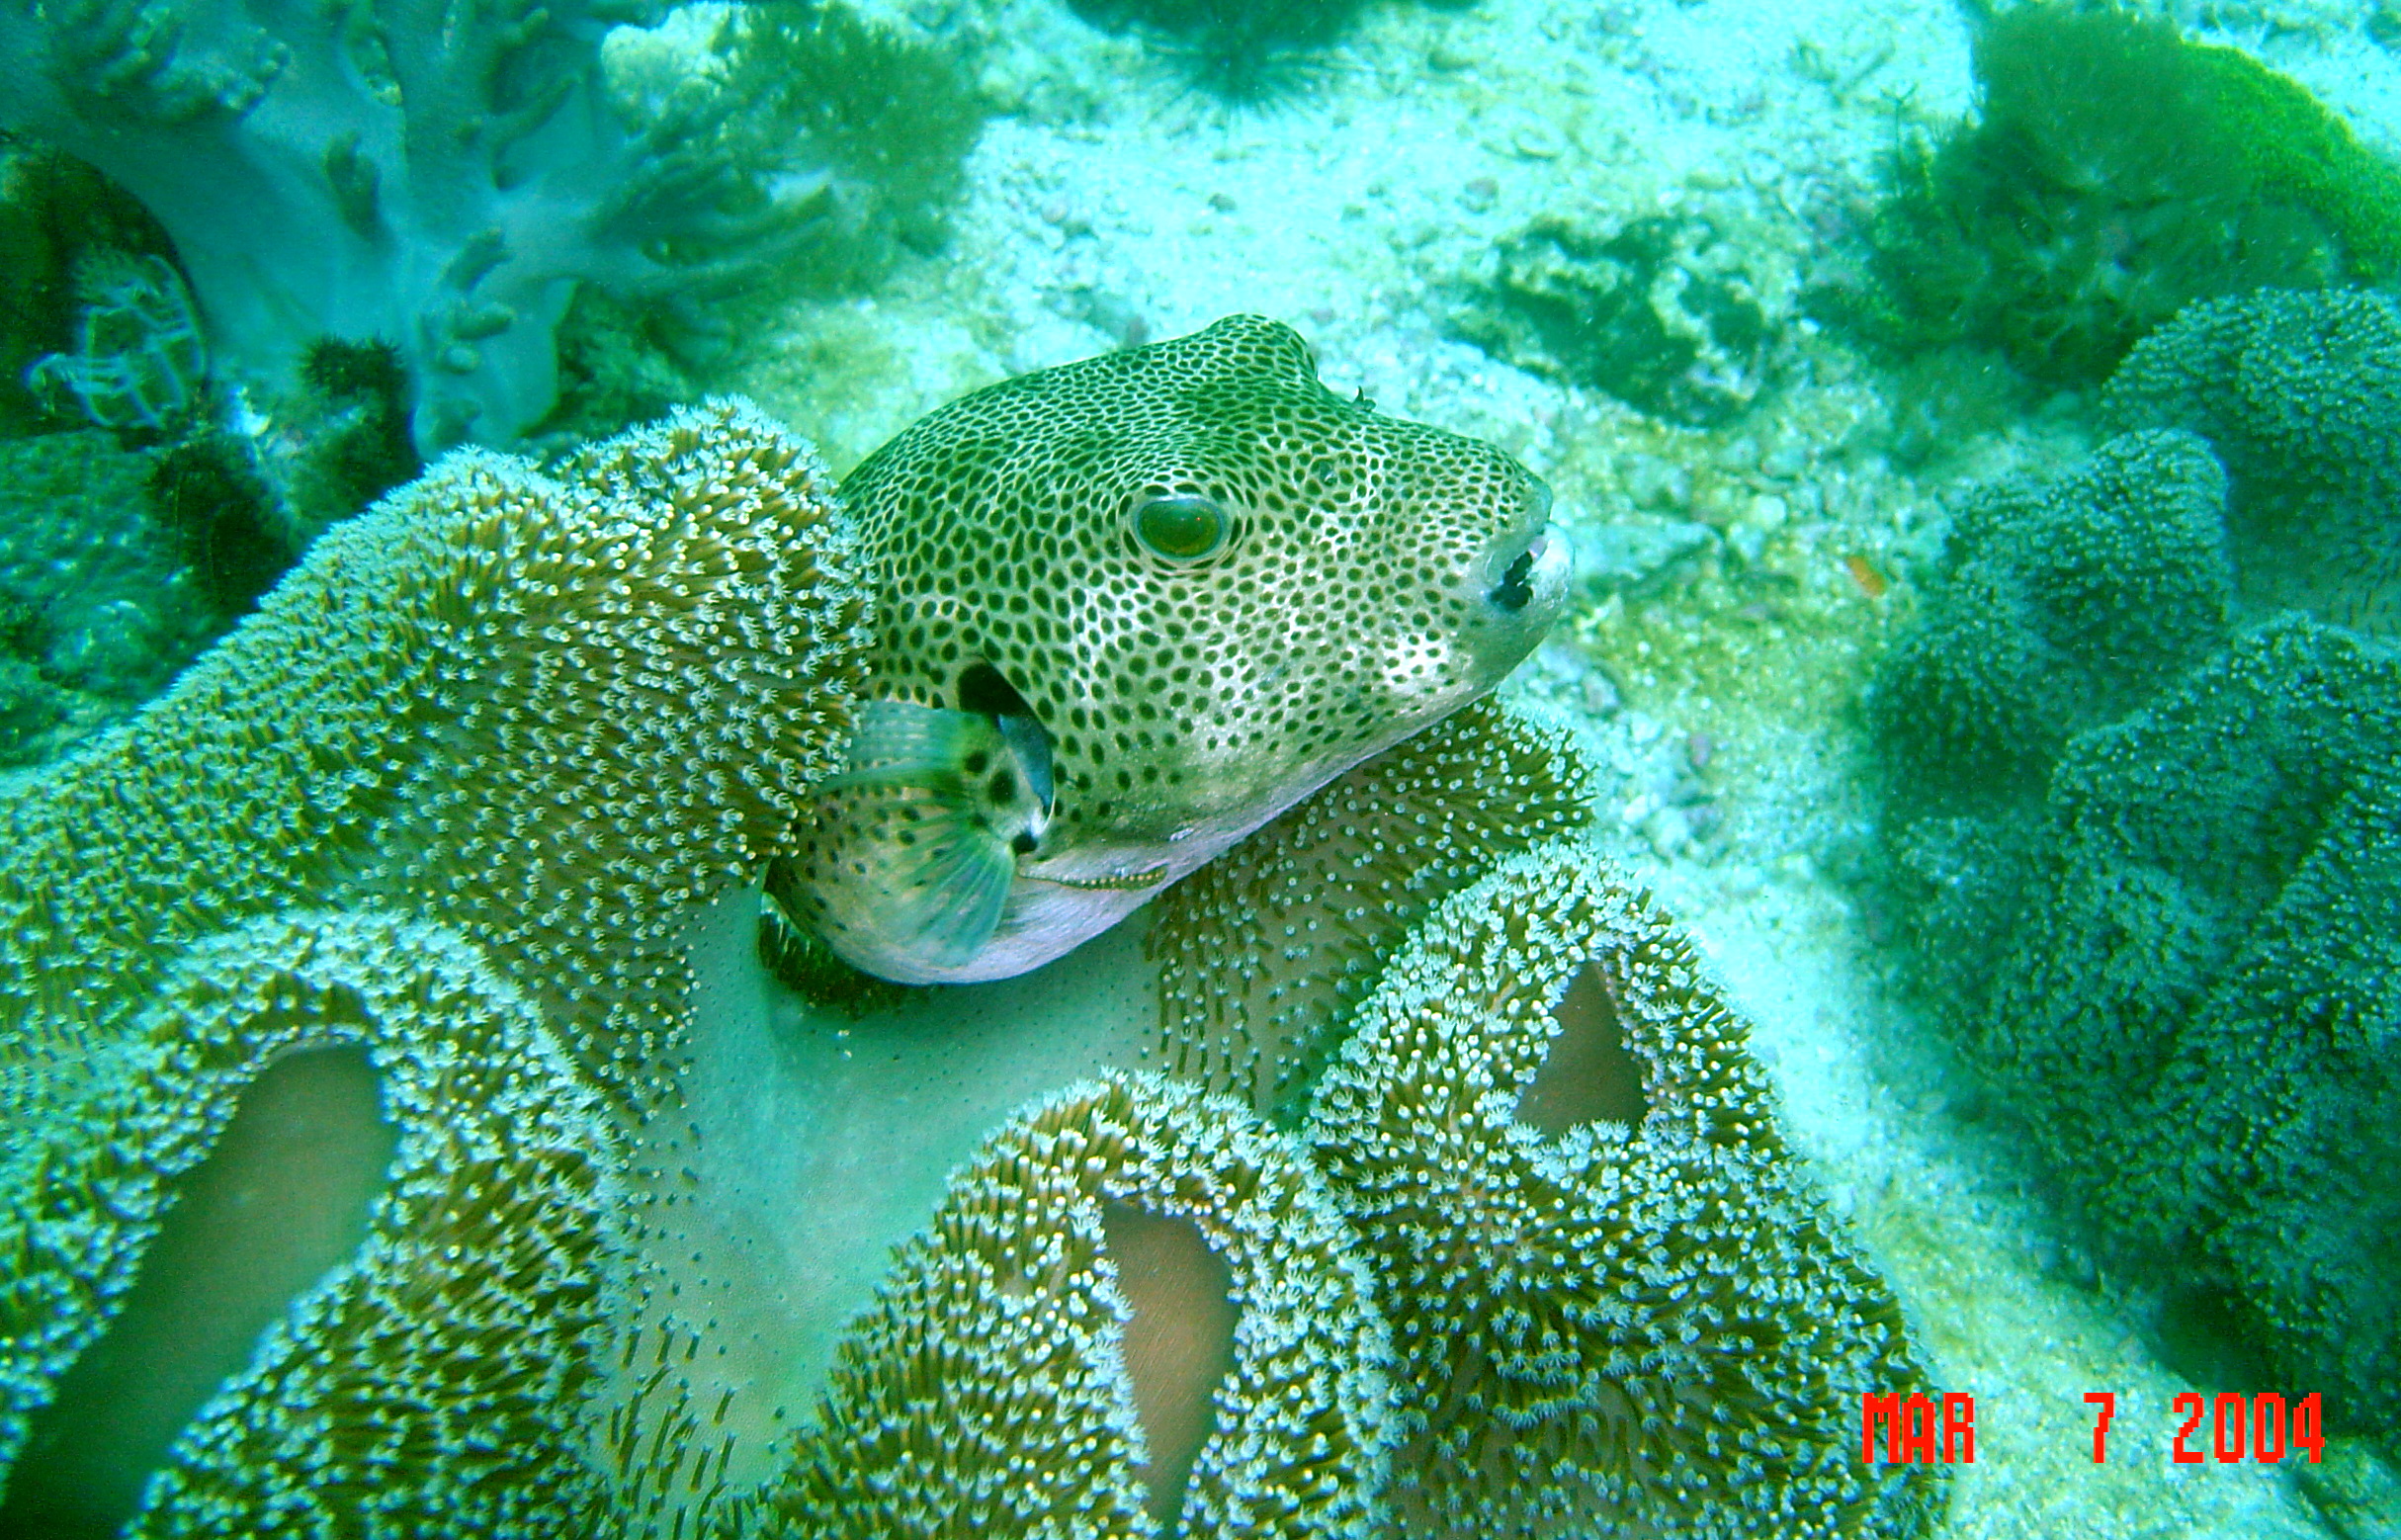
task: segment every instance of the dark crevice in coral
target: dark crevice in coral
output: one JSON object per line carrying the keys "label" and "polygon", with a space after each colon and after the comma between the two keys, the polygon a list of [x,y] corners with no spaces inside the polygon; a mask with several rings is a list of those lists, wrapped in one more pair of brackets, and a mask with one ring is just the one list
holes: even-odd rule
{"label": "dark crevice in coral", "polygon": [[801,898],[794,890],[800,879],[791,862],[779,860],[771,864],[767,880],[767,903],[762,906],[758,943],[758,957],[771,978],[812,1004],[854,1021],[899,1008],[918,989],[871,976],[844,960],[811,929],[791,917]]}
{"label": "dark crevice in coral", "polygon": [[365,1239],[369,1206],[385,1185],[398,1135],[383,1118],[377,1076],[364,1049],[344,1048],[298,1052],[267,1068],[243,1093],[233,1117],[208,1158],[172,1182],[171,1205],[113,1323],[61,1377],[52,1403],[38,1412],[0,1507],[0,1540],[71,1540],[112,1535],[135,1511],[147,1483],[196,1412],[250,1361],[263,1331]]}
{"label": "dark crevice in coral", "polygon": [[1595,965],[1587,963],[1581,969],[1553,1014],[1561,1029],[1550,1045],[1545,1061],[1519,1099],[1516,1120],[1555,1137],[1580,1124],[1605,1120],[1630,1125],[1639,1123],[1647,1110],[1642,1063],[1626,1045],[1622,1021],[1608,984]]}
{"label": "dark crevice in coral", "polygon": [[1233,1299],[1231,1271],[1190,1220],[1157,1215],[1116,1203],[1103,1209],[1107,1251],[1118,1267],[1118,1286],[1133,1310],[1124,1337],[1124,1356],[1150,1457],[1141,1470],[1150,1513],[1163,1529],[1171,1531],[1190,1470],[1214,1423],[1214,1393],[1234,1362],[1234,1335],[1241,1312]]}

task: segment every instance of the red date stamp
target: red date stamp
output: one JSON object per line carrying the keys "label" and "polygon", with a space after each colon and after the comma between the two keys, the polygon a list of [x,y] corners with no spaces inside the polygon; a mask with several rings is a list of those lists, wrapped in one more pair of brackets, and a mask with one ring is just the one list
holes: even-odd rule
{"label": "red date stamp", "polygon": [[[2324,1447],[2320,1394],[2312,1392],[2291,1403],[2275,1392],[2249,1396],[2228,1392],[2211,1397],[2188,1391],[2175,1397],[2172,1406],[2180,1421],[2170,1437],[2170,1460],[2178,1464],[2258,1462],[2275,1464],[2292,1454],[2319,1464]],[[1921,1394],[1862,1395],[1860,1460],[1866,1464],[1879,1463],[1878,1433],[1883,1432],[1881,1463],[1975,1463],[1975,1408],[1973,1396],[1953,1392],[1936,1399]],[[2092,1438],[2093,1463],[2105,1463],[2116,1398],[2112,1392],[2093,1392],[2083,1399],[2096,1410]]]}
{"label": "red date stamp", "polygon": [[1974,1463],[1974,1398],[1962,1393],[1945,1393],[1938,1404],[1923,1394],[1862,1396],[1861,1463],[1875,1463],[1875,1435],[1880,1424],[1887,1431],[1885,1463],[1935,1463],[1937,1447],[1941,1463]]}
{"label": "red date stamp", "polygon": [[2288,1410],[2283,1396],[2269,1392],[2248,1399],[2236,1393],[2220,1393],[2212,1401],[2189,1391],[2174,1398],[2174,1410],[2185,1416],[2174,1436],[2170,1458],[2176,1463],[2198,1464],[2206,1458],[2199,1448],[2187,1447],[2187,1440],[2195,1438],[2205,1414],[2210,1418],[2209,1449],[2217,1463],[2237,1463],[2245,1458],[2247,1440],[2251,1458],[2262,1463],[2279,1463],[2289,1450],[2306,1452],[2311,1463],[2320,1463],[2324,1449],[2319,1394],[2308,1393]]}

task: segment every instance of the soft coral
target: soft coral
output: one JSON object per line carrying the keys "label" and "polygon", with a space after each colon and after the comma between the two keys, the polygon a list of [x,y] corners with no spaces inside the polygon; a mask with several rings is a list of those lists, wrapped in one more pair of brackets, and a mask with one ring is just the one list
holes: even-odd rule
{"label": "soft coral", "polygon": [[321,337],[391,344],[415,385],[414,437],[427,453],[464,440],[506,443],[542,419],[557,397],[556,330],[578,283],[687,296],[777,249],[762,233],[803,229],[824,202],[825,177],[768,176],[739,162],[689,113],[632,131],[604,99],[599,42],[613,23],[645,20],[644,0],[129,0],[0,1],[0,124],[33,132],[98,167],[140,199],[170,234],[202,305],[217,372],[233,385],[271,398],[294,382],[306,349]]}

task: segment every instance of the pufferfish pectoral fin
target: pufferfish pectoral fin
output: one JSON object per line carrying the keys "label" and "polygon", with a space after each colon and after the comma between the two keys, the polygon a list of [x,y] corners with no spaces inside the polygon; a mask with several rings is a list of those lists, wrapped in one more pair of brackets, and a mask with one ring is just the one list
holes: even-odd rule
{"label": "pufferfish pectoral fin", "polygon": [[910,950],[942,966],[958,966],[975,956],[992,936],[1002,915],[1016,870],[1013,853],[968,807],[950,805],[945,798],[920,803],[919,844],[895,853],[889,867],[892,886],[889,929],[913,940]]}
{"label": "pufferfish pectoral fin", "polygon": [[989,759],[1004,750],[1004,743],[991,718],[978,714],[887,700],[870,700],[859,706],[844,768],[824,783],[826,789],[893,784],[938,785],[961,776],[964,768],[974,764],[979,753]]}
{"label": "pufferfish pectoral fin", "polygon": [[844,768],[821,785],[822,802],[800,876],[820,934],[838,953],[870,972],[896,965],[910,969],[958,967],[979,953],[1000,924],[1020,856],[1037,851],[1047,825],[1051,788],[1047,738],[1033,722],[886,700],[861,705]]}

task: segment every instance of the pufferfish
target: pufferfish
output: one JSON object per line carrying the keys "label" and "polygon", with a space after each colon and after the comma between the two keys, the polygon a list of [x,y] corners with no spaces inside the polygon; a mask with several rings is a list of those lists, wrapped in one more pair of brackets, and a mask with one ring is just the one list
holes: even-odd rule
{"label": "pufferfish", "polygon": [[1325,387],[1303,338],[1280,322],[1237,315],[1188,336],[1028,374],[969,394],[922,419],[870,456],[840,485],[877,584],[868,672],[846,764],[819,788],[793,854],[770,869],[769,899],[856,969],[903,984],[1010,978],[1070,951],[1330,779],[1488,691],[1534,648],[1562,605],[1571,558],[1545,484],[1490,444],[1387,416]]}

